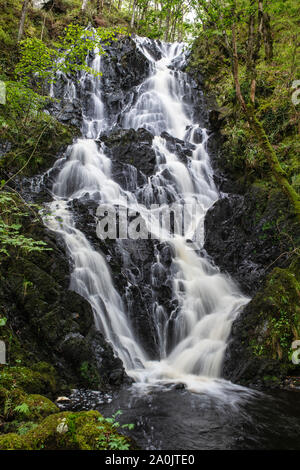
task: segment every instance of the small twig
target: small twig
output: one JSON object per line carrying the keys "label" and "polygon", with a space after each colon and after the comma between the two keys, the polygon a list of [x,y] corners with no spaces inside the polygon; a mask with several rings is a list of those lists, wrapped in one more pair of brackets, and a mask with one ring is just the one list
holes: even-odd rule
{"label": "small twig", "polygon": [[[9,188],[7,188],[17,194],[24,204],[34,215],[34,216],[38,218],[40,222],[42,222],[42,218],[41,217],[33,208],[30,204],[26,202],[26,201],[21,195],[18,191],[13,188],[9,186]],[[17,204],[16,207],[18,207]]]}
{"label": "small twig", "polygon": [[293,248],[295,249],[289,252],[285,252],[280,254],[279,257],[274,260],[268,267],[264,269],[266,271],[277,261],[283,256],[286,255],[288,255],[288,258],[295,253],[299,256],[300,256],[300,250],[297,248]]}

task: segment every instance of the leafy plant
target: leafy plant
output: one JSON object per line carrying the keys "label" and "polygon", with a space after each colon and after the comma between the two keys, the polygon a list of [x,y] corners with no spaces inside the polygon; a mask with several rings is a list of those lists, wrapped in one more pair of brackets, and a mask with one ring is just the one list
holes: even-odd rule
{"label": "leafy plant", "polygon": [[28,415],[30,411],[29,406],[25,403],[21,403],[21,404],[16,406],[14,409],[14,411],[20,414],[24,415]]}
{"label": "leafy plant", "polygon": [[13,248],[22,250],[27,252],[48,250],[46,242],[34,240],[33,238],[24,236],[21,232],[22,228],[22,219],[29,215],[29,211],[33,209],[34,206],[23,203],[17,196],[5,191],[0,191],[0,256],[10,256],[10,249]]}
{"label": "leafy plant", "polygon": [[104,424],[109,424],[114,430],[123,429],[127,429],[131,430],[135,428],[133,423],[121,425],[119,421],[117,421],[117,417],[121,415],[123,411],[119,410],[109,418],[101,417],[97,419],[101,424],[97,428],[103,432],[98,439],[98,446],[101,448],[106,448],[110,450],[130,450],[130,444],[125,436],[120,435],[109,432],[107,432],[107,428]]}
{"label": "leafy plant", "polygon": [[3,326],[5,326],[7,322],[7,318],[5,317],[0,317],[0,327]]}
{"label": "leafy plant", "polygon": [[65,28],[63,36],[59,36],[54,44],[55,47],[48,47],[41,39],[35,38],[29,38],[21,42],[20,47],[20,51],[21,57],[15,69],[16,77],[27,87],[30,83],[38,91],[44,94],[47,89],[47,85],[54,82],[57,78],[57,72],[61,72],[67,74],[73,74],[79,71],[85,71],[94,75],[100,75],[86,64],[86,57],[90,51],[97,49],[97,53],[103,55],[105,52],[103,46],[112,40],[116,40],[119,34],[124,33],[121,28],[108,29],[100,28],[96,30],[89,30],[77,24],[70,24]]}
{"label": "leafy plant", "polygon": [[17,432],[20,435],[24,435],[28,432],[34,429],[38,426],[38,424],[33,422],[26,422],[28,423],[23,423],[18,427]]}

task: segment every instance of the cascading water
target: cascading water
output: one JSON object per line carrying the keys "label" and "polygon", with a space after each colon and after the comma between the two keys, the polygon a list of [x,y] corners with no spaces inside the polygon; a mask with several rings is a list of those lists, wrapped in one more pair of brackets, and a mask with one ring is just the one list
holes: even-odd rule
{"label": "cascading water", "polygon": [[[240,310],[248,301],[229,277],[220,273],[200,251],[204,240],[204,219],[206,211],[218,198],[207,149],[208,133],[193,122],[192,113],[182,98],[188,94],[192,98],[193,91],[185,75],[180,69],[185,57],[183,44],[172,44],[156,43],[162,58],[155,60],[147,48],[149,40],[144,38],[135,38],[137,46],[150,63],[150,76],[137,88],[135,99],[122,110],[119,121],[124,128],[144,128],[154,135],[153,146],[156,156],[156,172],[143,186],[132,192],[124,190],[111,176],[111,162],[97,142],[100,132],[109,127],[111,120],[106,117],[101,90],[101,79],[85,75],[80,78],[83,91],[87,80],[92,83],[88,112],[83,117],[82,137],[70,148],[53,186],[54,199],[50,206],[51,215],[46,222],[49,227],[63,236],[72,262],[71,288],[86,298],[93,308],[96,324],[112,344],[115,351],[122,360],[127,372],[139,385],[184,382],[188,388],[197,391],[210,384],[216,383],[215,379],[220,377],[223,357],[232,322]],[[178,302],[178,309],[169,318],[162,305],[155,305],[153,309],[156,325],[160,359],[155,361],[150,359],[137,339],[122,300],[115,288],[105,258],[93,248],[83,233],[76,228],[69,206],[71,201],[87,195],[99,203],[122,207],[140,214],[152,237],[171,245],[174,253],[172,287],[174,296]],[[160,221],[171,198],[185,213],[185,230],[182,234],[181,225],[175,223],[174,233],[160,227]],[[186,165],[169,150],[163,132],[191,144],[194,150]],[[98,73],[101,68],[101,60],[96,51],[92,66]],[[160,259],[157,253],[153,271],[154,283],[156,270],[160,269]],[[72,84],[68,82],[67,87],[69,95],[75,96]],[[127,250],[123,241],[119,240],[121,250]]]}

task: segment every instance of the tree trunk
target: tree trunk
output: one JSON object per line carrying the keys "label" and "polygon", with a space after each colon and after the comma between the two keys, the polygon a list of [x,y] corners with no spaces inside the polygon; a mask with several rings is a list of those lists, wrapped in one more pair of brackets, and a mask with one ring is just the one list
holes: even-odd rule
{"label": "tree trunk", "polygon": [[255,115],[254,109],[248,106],[247,113],[247,117],[250,127],[259,143],[259,144],[265,155],[271,170],[272,174],[276,180],[278,184],[285,193],[294,207],[297,218],[300,223],[300,200],[298,194],[288,181],[287,176],[285,172],[282,168],[275,152],[261,123]]}
{"label": "tree trunk", "polygon": [[248,42],[247,47],[247,59],[246,57],[247,65],[247,73],[248,73],[251,85],[250,86],[250,100],[254,105],[255,99],[256,82],[255,75],[255,71],[253,70],[254,66],[254,59],[255,39],[254,35],[255,23],[255,15],[252,9],[254,6],[255,0],[251,0],[250,4],[251,10],[249,20]]}
{"label": "tree trunk", "polygon": [[134,28],[135,16],[135,12],[137,1],[138,0],[134,0],[133,2],[132,11],[131,23],[130,24],[132,30]]}
{"label": "tree trunk", "polygon": [[270,21],[270,17],[268,13],[264,13],[263,16],[263,33],[265,49],[265,58],[267,62],[271,61],[273,57],[273,39],[271,31]]}
{"label": "tree trunk", "polygon": [[88,0],[82,0],[82,3],[81,10],[84,11],[87,5]]}
{"label": "tree trunk", "polygon": [[21,16],[19,25],[18,38],[18,42],[21,40],[24,32],[24,27],[27,11],[29,3],[30,0],[24,0],[22,7]]}
{"label": "tree trunk", "polygon": [[165,37],[165,41],[168,41],[169,37],[169,33],[170,23],[171,10],[169,8],[167,12],[166,22]]}
{"label": "tree trunk", "polygon": [[300,223],[300,200],[298,195],[294,189],[289,183],[286,174],[282,168],[275,152],[261,123],[257,118],[252,104],[247,106],[241,91],[239,79],[239,68],[236,36],[235,23],[233,20],[232,29],[232,48],[233,52],[232,63],[232,69],[236,92],[239,102],[251,129],[263,152],[269,165],[271,172],[282,191],[286,194],[294,208],[297,219]]}

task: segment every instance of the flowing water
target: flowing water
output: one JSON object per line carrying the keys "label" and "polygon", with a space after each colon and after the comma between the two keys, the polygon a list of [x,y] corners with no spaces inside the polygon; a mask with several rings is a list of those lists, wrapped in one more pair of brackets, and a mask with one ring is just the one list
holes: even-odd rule
{"label": "flowing water", "polygon": [[[145,128],[154,135],[153,146],[156,156],[156,172],[135,191],[126,191],[112,178],[111,161],[105,154],[105,148],[98,140],[100,134],[111,127],[112,117],[107,115],[102,95],[101,78],[92,78],[86,74],[81,75],[81,89],[85,89],[87,81],[92,83],[89,105],[83,119],[82,136],[69,149],[62,162],[58,163],[60,170],[53,186],[53,201],[50,205],[51,216],[46,220],[47,226],[63,236],[72,264],[71,288],[89,301],[93,309],[96,325],[105,335],[122,361],[128,375],[134,379],[135,384],[130,392],[118,399],[120,403],[136,403],[140,400],[144,403],[152,396],[152,402],[162,400],[166,404],[168,394],[176,394],[182,407],[191,408],[185,419],[194,424],[205,403],[209,411],[212,402],[217,403],[215,411],[219,417],[216,426],[221,429],[225,415],[221,413],[222,403],[237,413],[238,406],[258,399],[260,395],[222,380],[221,376],[222,362],[232,322],[249,299],[244,296],[232,279],[220,272],[201,251],[204,239],[204,214],[219,197],[214,181],[207,148],[208,132],[194,121],[192,109],[186,105],[184,97],[192,97],[194,91],[181,67],[185,59],[184,44],[155,44],[161,54],[161,59],[154,59],[147,46],[150,40],[136,37],[136,45],[150,63],[150,75],[137,87],[134,100],[123,109],[119,121],[123,128]],[[170,318],[160,304],[153,309],[158,339],[159,359],[154,360],[149,357],[136,335],[123,299],[115,288],[106,259],[100,252],[95,250],[84,234],[76,228],[70,205],[71,200],[85,198],[87,194],[102,206],[109,205],[137,212],[152,237],[172,246],[172,294],[180,306]],[[184,234],[181,223],[174,223],[173,234],[159,223],[170,200],[184,211]],[[169,150],[163,132],[192,145],[192,154],[186,165]],[[76,87],[68,80],[65,92],[70,101],[76,97]],[[100,73],[102,60],[97,52],[91,66]],[[167,387],[173,384],[184,384],[187,390],[183,393]],[[162,266],[157,253],[153,275],[155,284],[155,273]],[[126,256],[126,242],[119,240],[120,249]],[[200,398],[187,399],[195,391]],[[169,445],[154,440],[157,447]],[[199,407],[192,420],[193,407]],[[190,446],[201,446],[198,441]],[[175,432],[181,419],[179,416]],[[128,394],[134,398],[128,401]]]}

